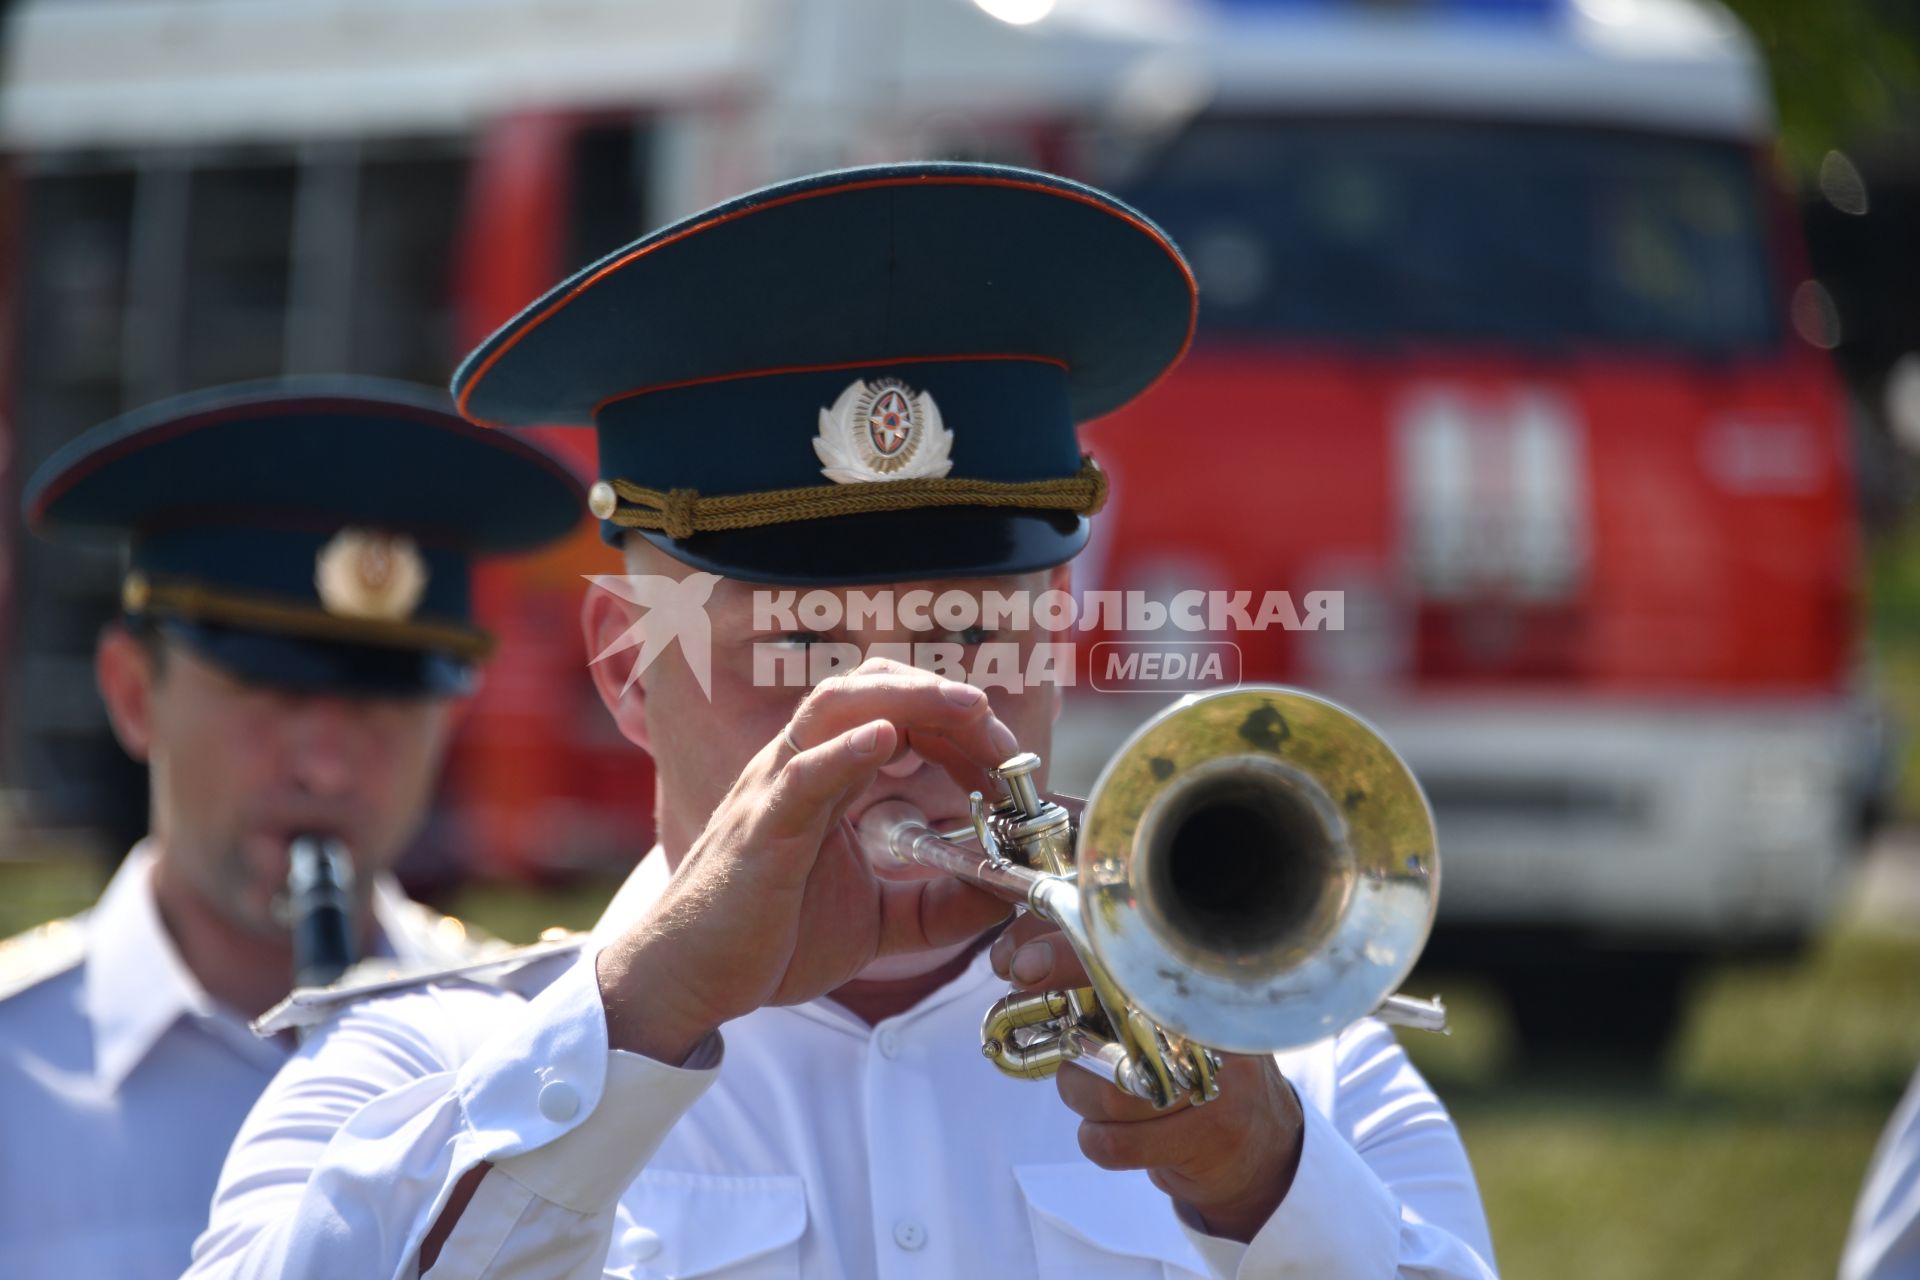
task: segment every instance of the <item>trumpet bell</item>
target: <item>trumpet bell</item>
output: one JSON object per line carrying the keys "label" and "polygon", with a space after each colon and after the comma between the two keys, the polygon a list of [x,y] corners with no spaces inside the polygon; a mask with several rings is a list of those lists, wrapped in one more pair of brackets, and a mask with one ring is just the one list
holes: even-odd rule
{"label": "trumpet bell", "polygon": [[1076,854],[1084,924],[1095,957],[1140,1009],[1169,1032],[1224,1051],[1270,1052],[1314,1042],[1371,1012],[1398,989],[1420,954],[1432,925],[1439,885],[1439,862],[1431,811],[1411,771],[1380,735],[1350,711],[1299,690],[1263,686],[1192,698],[1141,728],[1108,763],[1091,791],[1079,823]]}

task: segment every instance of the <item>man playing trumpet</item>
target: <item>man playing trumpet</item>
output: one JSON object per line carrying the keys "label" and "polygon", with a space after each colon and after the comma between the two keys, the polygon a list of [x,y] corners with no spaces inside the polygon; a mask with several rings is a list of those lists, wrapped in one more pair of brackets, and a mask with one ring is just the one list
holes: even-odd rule
{"label": "man playing trumpet", "polygon": [[[986,691],[895,660],[927,637],[902,610],[881,622],[856,595],[958,592],[975,600],[1064,590],[1105,484],[1079,452],[1073,425],[1127,403],[1181,356],[1191,333],[1196,295],[1183,259],[1155,226],[1104,194],[1042,173],[927,163],[821,175],[754,193],[653,234],[561,285],[473,353],[454,383],[462,410],[479,422],[593,421],[602,479],[590,502],[626,558],[627,577],[589,594],[583,616],[595,683],[622,733],[656,759],[659,841],[607,910],[585,960],[529,1002],[455,984],[358,1006],[313,1040],[251,1114],[223,1175],[196,1275],[539,1276],[1491,1276],[1491,1250],[1471,1171],[1449,1118],[1383,1026],[1371,1021],[1281,1055],[1226,1057],[1215,1101],[1159,1109],[1073,1067],[1045,1086],[1007,1078],[980,1061],[979,1012],[1005,985],[1078,986],[1074,955],[1026,923],[1001,934],[1006,904],[964,882],[879,859],[857,825],[881,801],[904,801],[943,829],[966,819],[968,791],[1020,748],[1046,755],[1059,687],[1019,680]],[[1043,666],[1043,631],[1015,626],[937,635],[965,658],[992,644],[1021,673]],[[803,690],[776,676],[825,644],[883,654]],[[781,588],[823,591],[836,621],[789,623],[763,594]]]}
{"label": "man playing trumpet", "polygon": [[[28,485],[28,520],[39,532],[125,547],[122,612],[97,639],[95,677],[115,734],[150,773],[150,834],[133,849],[89,913],[43,926],[0,947],[0,1267],[11,1277],[175,1277],[186,1266],[228,1145],[256,1095],[290,1055],[288,1039],[257,1039],[246,1023],[288,992],[299,964],[316,977],[359,954],[390,958],[394,969],[436,968],[473,958],[479,938],[404,898],[388,871],[423,822],[455,714],[488,645],[467,607],[470,559],[547,543],[577,526],[580,486],[554,459],[520,440],[462,422],[439,394],[361,378],[242,385],[171,399],[92,430],[51,458]],[[289,883],[293,849],[324,854],[323,883]],[[295,944],[330,923],[314,915],[337,908],[337,935],[305,953]]]}

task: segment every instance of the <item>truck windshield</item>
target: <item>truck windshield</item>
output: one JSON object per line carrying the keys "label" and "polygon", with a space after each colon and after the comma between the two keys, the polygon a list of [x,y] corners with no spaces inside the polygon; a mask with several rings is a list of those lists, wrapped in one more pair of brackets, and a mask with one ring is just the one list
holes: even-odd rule
{"label": "truck windshield", "polygon": [[1218,335],[1374,344],[1413,340],[1513,346],[1637,348],[1655,354],[1726,356],[1772,347],[1779,337],[1765,232],[1765,206],[1751,152],[1741,144],[1567,127],[1400,120],[1271,120],[1202,119],[1115,187],[1163,225],[1188,252],[1201,283],[1203,330]]}

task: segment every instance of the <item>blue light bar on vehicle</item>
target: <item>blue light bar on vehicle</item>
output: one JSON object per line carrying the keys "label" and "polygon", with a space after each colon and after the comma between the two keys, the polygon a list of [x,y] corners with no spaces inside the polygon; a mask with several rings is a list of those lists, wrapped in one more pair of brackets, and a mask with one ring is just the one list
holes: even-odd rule
{"label": "blue light bar on vehicle", "polygon": [[1432,18],[1459,17],[1465,19],[1518,19],[1545,22],[1558,18],[1567,9],[1567,0],[1207,0],[1215,7],[1245,12],[1262,11],[1279,14],[1339,17],[1377,14],[1385,16],[1410,15]]}

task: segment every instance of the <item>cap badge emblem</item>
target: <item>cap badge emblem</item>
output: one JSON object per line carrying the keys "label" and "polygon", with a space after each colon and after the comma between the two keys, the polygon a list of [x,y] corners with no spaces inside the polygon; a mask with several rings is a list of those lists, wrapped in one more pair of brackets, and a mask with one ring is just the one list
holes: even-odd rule
{"label": "cap badge emblem", "polygon": [[840,394],[831,407],[820,410],[818,433],[813,443],[825,477],[837,483],[945,477],[951,468],[952,433],[946,430],[930,392],[916,391],[900,379],[856,380]]}
{"label": "cap badge emblem", "polygon": [[341,530],[319,552],[316,563],[315,584],[324,609],[335,616],[388,621],[405,620],[417,609],[427,585],[428,571],[416,543],[407,536],[351,527]]}

